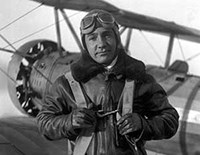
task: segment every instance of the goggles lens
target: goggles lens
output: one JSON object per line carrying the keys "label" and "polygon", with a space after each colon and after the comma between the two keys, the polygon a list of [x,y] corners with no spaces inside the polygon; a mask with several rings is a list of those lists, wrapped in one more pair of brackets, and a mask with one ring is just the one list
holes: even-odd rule
{"label": "goggles lens", "polygon": [[108,24],[114,24],[115,20],[113,16],[109,14],[105,13],[99,13],[98,15],[98,19],[99,19],[101,23]]}
{"label": "goggles lens", "polygon": [[88,16],[82,19],[81,24],[81,29],[84,30],[88,28],[93,25],[95,18],[102,24],[110,25],[110,27],[112,27],[115,21],[114,17],[110,14],[106,13],[99,13],[95,15],[94,14],[90,16]]}
{"label": "goggles lens", "polygon": [[94,20],[94,16],[89,16],[87,17],[86,17],[82,20],[81,25],[81,29],[84,29],[82,30],[86,29],[92,25]]}

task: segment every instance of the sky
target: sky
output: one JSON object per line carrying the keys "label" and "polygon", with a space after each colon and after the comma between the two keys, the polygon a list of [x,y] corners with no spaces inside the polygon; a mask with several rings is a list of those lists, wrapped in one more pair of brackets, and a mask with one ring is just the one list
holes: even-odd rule
{"label": "sky", "polygon": [[[38,7],[39,3],[28,0],[0,0],[1,3],[0,8],[0,34],[4,36],[16,48],[18,48],[26,42],[36,39],[49,39],[55,41],[57,40],[54,26],[49,26],[54,23],[54,12],[52,7],[43,6]],[[200,0],[126,0],[106,0],[116,6],[123,9],[142,14],[163,19],[169,21],[173,21],[179,24],[198,29],[200,29]],[[153,64],[163,66],[164,64],[169,38],[167,37],[147,32],[140,32],[134,29],[132,36],[130,48],[131,54],[134,57],[143,60],[147,64]],[[172,62],[176,59],[180,59],[182,60],[187,59],[199,53],[200,53],[200,44],[179,40],[181,41],[175,40],[172,57]],[[80,51],[74,40],[69,30],[64,21],[61,21],[61,26],[62,46],[68,51]],[[4,102],[11,104],[8,94],[7,87],[7,77],[0,71],[1,86],[0,84],[0,98],[1,100],[0,105],[6,103]],[[86,14],[83,12],[74,11],[70,10],[65,10],[68,16],[79,36],[79,25],[81,18]],[[200,70],[198,66],[200,66],[200,56],[188,61],[189,65],[189,73],[191,74],[200,75]],[[0,51],[0,68],[6,71],[7,67],[12,55],[11,54]],[[36,7],[38,8],[13,24],[8,26],[5,26]],[[14,111],[14,107],[10,108],[5,106],[4,109],[0,110],[0,114],[4,111]],[[6,47],[7,43],[0,38],[0,47]],[[121,40],[125,40],[124,35]],[[151,43],[152,44],[147,43],[146,39]],[[7,47],[8,50],[13,48]],[[46,29],[42,31],[41,29]],[[61,15],[60,18],[62,20]]]}

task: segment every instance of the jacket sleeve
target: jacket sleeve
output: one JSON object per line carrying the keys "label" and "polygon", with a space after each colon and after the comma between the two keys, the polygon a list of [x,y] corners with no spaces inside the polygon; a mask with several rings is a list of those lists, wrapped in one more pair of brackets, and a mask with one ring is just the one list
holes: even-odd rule
{"label": "jacket sleeve", "polygon": [[43,106],[41,110],[37,116],[37,121],[40,132],[47,138],[50,139],[56,139],[67,138],[71,140],[73,140],[77,137],[78,133],[79,132],[72,129],[71,124],[71,112],[76,106],[72,100],[74,100],[69,84],[67,80],[63,75],[62,77],[58,78],[52,86],[50,92],[44,99]]}
{"label": "jacket sleeve", "polygon": [[[176,133],[178,128],[179,122],[178,123],[179,116],[177,112],[174,107],[170,104],[168,100],[167,95],[163,88],[151,77],[151,80],[140,85],[137,92],[139,103],[143,104],[142,105],[142,113],[141,111],[139,112],[143,114],[141,118],[143,126],[143,133],[141,137],[141,139],[146,140],[152,140],[167,139],[172,137]],[[136,101],[136,110],[137,108],[137,99]]]}

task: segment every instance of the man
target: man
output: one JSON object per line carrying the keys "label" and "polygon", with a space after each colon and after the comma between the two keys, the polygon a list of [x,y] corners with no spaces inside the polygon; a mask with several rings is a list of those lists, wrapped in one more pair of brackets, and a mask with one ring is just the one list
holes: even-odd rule
{"label": "man", "polygon": [[[62,76],[57,79],[52,88],[51,94],[46,97],[43,107],[37,117],[40,130],[44,135],[50,139],[55,139],[66,138],[75,143],[74,149],[74,154],[101,155],[146,155],[144,147],[145,141],[163,139],[172,137],[176,133],[178,126],[178,115],[175,109],[169,103],[165,92],[161,86],[149,75],[145,71],[145,67],[142,62],[127,55],[122,47],[117,23],[111,14],[102,10],[92,10],[82,19],[80,29],[82,42],[85,49],[82,53],[81,59],[71,65],[71,76]],[[73,86],[74,83],[78,83],[79,88]],[[85,100],[80,99],[81,93]],[[78,100],[81,100],[79,105]]]}

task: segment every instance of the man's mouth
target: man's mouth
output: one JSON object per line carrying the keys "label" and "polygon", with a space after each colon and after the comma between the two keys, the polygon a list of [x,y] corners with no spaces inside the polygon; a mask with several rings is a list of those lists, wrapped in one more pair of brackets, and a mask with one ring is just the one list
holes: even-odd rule
{"label": "man's mouth", "polygon": [[103,50],[105,51],[101,51],[97,52],[97,55],[105,55],[109,53],[109,50]]}

